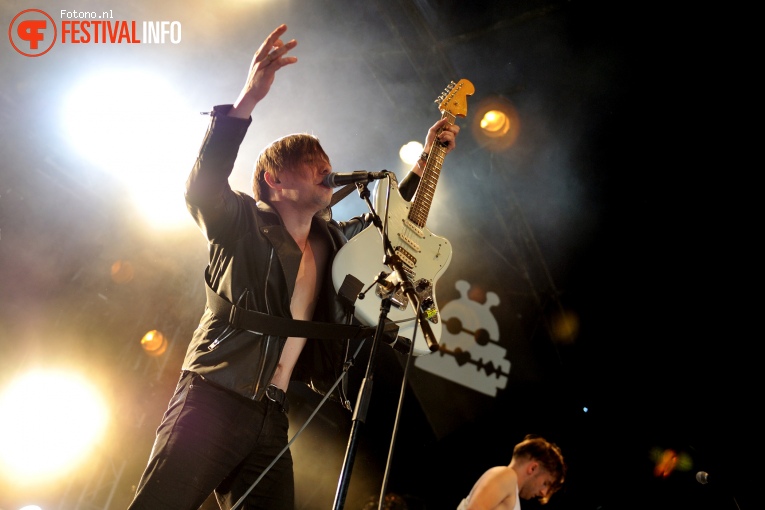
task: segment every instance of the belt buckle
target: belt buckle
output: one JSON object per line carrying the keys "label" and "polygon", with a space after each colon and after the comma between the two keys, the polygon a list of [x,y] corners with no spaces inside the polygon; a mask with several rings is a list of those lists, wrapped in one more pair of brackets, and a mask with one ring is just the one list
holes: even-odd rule
{"label": "belt buckle", "polygon": [[273,384],[268,384],[266,391],[266,397],[273,402],[279,405],[281,412],[287,413],[286,397],[286,393],[282,390]]}

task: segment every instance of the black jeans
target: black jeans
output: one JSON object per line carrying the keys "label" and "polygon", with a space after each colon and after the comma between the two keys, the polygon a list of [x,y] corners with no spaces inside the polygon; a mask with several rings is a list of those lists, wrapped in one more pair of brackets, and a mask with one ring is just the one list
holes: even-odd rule
{"label": "black jeans", "polygon": [[[193,372],[185,372],[181,376],[175,392],[159,427],[149,461],[139,483],[135,497],[128,510],[197,510],[214,491],[220,507],[225,510],[230,509],[250,487],[288,442],[288,418],[279,405],[265,398],[260,402],[252,401],[227,390],[212,385]],[[291,452],[287,450],[249,494],[245,502],[236,509],[294,510],[294,478]]]}

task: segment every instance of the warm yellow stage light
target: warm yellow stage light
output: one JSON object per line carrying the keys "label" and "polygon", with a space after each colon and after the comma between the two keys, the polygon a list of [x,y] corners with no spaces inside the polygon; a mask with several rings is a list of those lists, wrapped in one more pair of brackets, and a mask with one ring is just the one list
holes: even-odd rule
{"label": "warm yellow stage light", "polygon": [[141,345],[144,351],[149,355],[155,357],[160,356],[166,352],[168,344],[164,335],[157,330],[153,330],[146,333],[141,340]]}
{"label": "warm yellow stage light", "polygon": [[576,339],[579,333],[580,324],[579,317],[575,312],[568,310],[563,310],[551,317],[551,325],[553,340],[562,344],[573,343]]}
{"label": "warm yellow stage light", "polygon": [[480,125],[485,134],[489,137],[494,138],[500,137],[506,135],[510,128],[510,121],[507,115],[501,111],[497,110],[490,110],[484,114],[480,122]]}
{"label": "warm yellow stage light", "polygon": [[510,101],[500,96],[489,96],[479,102],[475,109],[471,129],[473,135],[479,145],[492,152],[501,152],[511,147],[515,142],[519,134],[520,124],[518,113]]}
{"label": "warm yellow stage light", "polygon": [[134,270],[132,264],[128,261],[118,260],[113,263],[111,267],[111,277],[114,282],[118,284],[122,284],[130,282],[134,276]]}
{"label": "warm yellow stage light", "polygon": [[19,484],[33,483],[37,484],[67,475],[78,464],[83,461],[101,439],[108,423],[108,411],[101,398],[87,380],[78,375],[60,371],[46,371],[41,370],[31,372],[17,379],[4,389],[0,402],[0,469],[3,477]]}

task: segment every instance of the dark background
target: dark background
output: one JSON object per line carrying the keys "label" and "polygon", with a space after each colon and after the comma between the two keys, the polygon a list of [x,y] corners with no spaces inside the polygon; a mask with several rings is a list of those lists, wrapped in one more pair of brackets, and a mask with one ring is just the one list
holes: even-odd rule
{"label": "dark background", "polygon": [[[438,286],[441,306],[459,297],[454,282],[466,279],[481,296],[494,291],[502,304],[493,310],[512,368],[507,387],[492,400],[411,369],[387,489],[405,497],[411,508],[455,508],[486,467],[509,462],[512,446],[529,433],[541,434],[561,445],[571,469],[565,486],[547,508],[606,509],[629,508],[753,508],[760,433],[756,335],[745,305],[757,291],[747,273],[739,234],[746,219],[732,213],[742,198],[728,189],[730,165],[722,166],[719,154],[735,152],[714,112],[720,110],[728,55],[721,32],[734,14],[728,7],[680,9],[665,4],[540,0],[514,2],[410,0],[378,1],[315,0],[272,3],[130,2],[118,6],[76,1],[70,9],[119,9],[117,19],[169,19],[183,22],[183,43],[176,46],[57,47],[43,57],[28,59],[3,44],[0,188],[0,337],[3,383],[37,363],[79,363],[112,397],[118,428],[105,462],[124,467],[115,481],[114,509],[124,507],[146,461],[154,431],[174,384],[186,344],[204,303],[200,277],[206,258],[204,242],[189,220],[180,232],[150,229],[126,201],[120,181],[69,151],[54,120],[66,84],[88,68],[125,63],[159,69],[200,112],[235,99],[254,50],[277,24],[288,23],[288,37],[298,39],[299,64],[279,71],[274,89],[257,111],[233,178],[245,190],[253,156],[267,142],[290,131],[309,130],[321,138],[336,171],[400,169],[397,148],[410,139],[420,140],[439,115],[432,102],[450,80],[468,79],[476,86],[455,152],[447,157],[429,228],[451,240],[456,254]],[[402,358],[382,349],[368,419],[362,428],[347,508],[357,508],[380,491],[402,375]],[[330,508],[350,427],[350,414],[330,406],[323,410],[294,446],[300,508]],[[471,108],[493,94],[513,102],[522,125],[513,148],[498,155],[484,149],[470,133]],[[550,318],[560,309],[574,311],[581,325],[574,342],[556,342],[549,333]],[[162,360],[144,358],[136,340],[155,327],[170,336],[171,348]],[[83,482],[75,475],[66,487],[37,488],[35,496],[72,509]],[[290,391],[293,429],[299,426],[319,400],[297,386]],[[656,452],[675,450],[684,461],[666,477],[655,475]],[[137,274],[127,286],[109,279],[114,260],[130,260]],[[338,218],[366,210],[354,194],[334,209]],[[4,485],[2,505],[15,508],[30,497]],[[29,5],[5,1],[2,11],[6,23]],[[710,483],[702,486],[693,479],[699,470],[710,473]],[[143,122],[162,122],[162,117],[147,111]],[[430,404],[435,393],[444,407]]]}

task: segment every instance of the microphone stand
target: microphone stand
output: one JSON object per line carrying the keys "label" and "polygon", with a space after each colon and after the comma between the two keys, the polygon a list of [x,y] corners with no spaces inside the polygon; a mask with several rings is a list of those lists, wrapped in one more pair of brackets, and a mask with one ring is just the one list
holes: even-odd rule
{"label": "microphone stand", "polygon": [[[372,285],[378,283],[383,286],[385,292],[380,305],[380,313],[372,344],[371,351],[364,378],[362,382],[353,415],[351,430],[333,506],[333,510],[343,510],[358,443],[360,427],[365,422],[371,396],[377,359],[377,352],[380,341],[384,334],[386,321],[391,305],[391,297],[399,285],[403,285],[403,289],[415,309],[415,314],[428,344],[429,349],[434,353],[438,348],[438,344],[427,321],[420,312],[420,301],[412,284],[406,276],[401,260],[396,254],[388,238],[381,220],[370,200],[370,193],[366,182],[357,182],[356,185],[360,196],[366,203],[372,215],[372,222],[381,234],[384,250],[384,264],[388,265],[397,275],[398,282],[394,284],[383,277],[384,273],[379,274]],[[414,337],[409,347],[410,351],[414,344]],[[381,495],[380,505],[383,500]]]}

